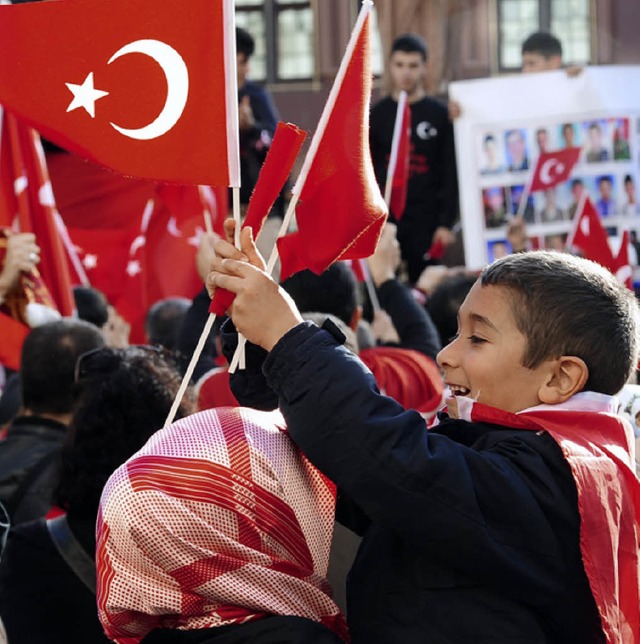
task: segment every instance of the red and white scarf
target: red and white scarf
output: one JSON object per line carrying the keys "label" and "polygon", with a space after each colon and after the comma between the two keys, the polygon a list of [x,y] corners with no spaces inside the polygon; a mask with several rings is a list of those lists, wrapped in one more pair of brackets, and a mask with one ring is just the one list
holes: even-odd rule
{"label": "red and white scarf", "polygon": [[347,640],[345,622],[325,580],[334,518],[335,488],[296,448],[288,437],[280,412],[263,412],[241,408],[222,408],[191,415],[156,433],[147,444],[112,475],[103,492],[97,530],[98,612],[106,634],[120,644],[137,643],[155,627],[191,630],[252,621],[268,615],[294,615],[321,622]]}
{"label": "red and white scarf", "polygon": [[555,439],[571,469],[577,487],[579,510],[581,518],[580,543],[584,566],[599,613],[608,644],[637,644],[640,640],[640,484],[635,475],[635,446],[632,429],[626,420],[616,414],[616,398],[584,391],[560,405],[541,405],[513,414],[478,403],[469,398],[457,398],[459,418],[475,422],[486,422],[512,428],[547,432]]}

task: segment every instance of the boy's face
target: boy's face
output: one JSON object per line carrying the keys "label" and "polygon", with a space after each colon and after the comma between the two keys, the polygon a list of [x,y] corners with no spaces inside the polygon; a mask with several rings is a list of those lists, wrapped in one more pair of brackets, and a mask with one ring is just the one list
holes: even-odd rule
{"label": "boy's face", "polygon": [[410,95],[422,86],[426,73],[426,63],[419,52],[414,52],[394,51],[390,58],[390,65],[389,69],[392,82],[396,91],[404,90]]}
{"label": "boy's face", "polygon": [[522,55],[522,73],[530,73],[548,71],[559,69],[562,67],[562,62],[560,57],[556,55],[554,56],[546,57],[542,54],[538,52],[524,52]]}
{"label": "boy's face", "polygon": [[237,53],[237,80],[238,88],[242,88],[246,81],[250,70],[249,57],[244,53]]}
{"label": "boy's face", "polygon": [[526,338],[518,329],[512,312],[511,295],[505,287],[492,285],[482,286],[478,280],[459,309],[458,332],[454,340],[438,354],[437,360],[444,373],[444,380],[453,395],[468,396],[484,404],[513,413],[540,404],[539,391],[549,374],[548,363],[544,362],[534,369],[523,367],[522,360],[526,347]]}

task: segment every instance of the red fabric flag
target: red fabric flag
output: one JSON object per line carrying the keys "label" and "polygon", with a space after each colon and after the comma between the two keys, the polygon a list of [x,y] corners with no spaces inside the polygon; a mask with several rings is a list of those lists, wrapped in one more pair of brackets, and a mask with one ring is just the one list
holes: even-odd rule
{"label": "red fabric flag", "polygon": [[[242,227],[251,227],[254,239],[256,239],[277,197],[280,193],[289,175],[306,137],[306,133],[293,124],[279,122],[271,145],[261,169],[249,202],[246,216]],[[235,298],[235,294],[225,289],[217,289],[209,307],[209,312],[221,316],[226,312]]]}
{"label": "red fabric flag", "polygon": [[533,172],[533,177],[530,188],[530,192],[533,192],[551,188],[567,180],[571,174],[573,168],[578,161],[580,156],[581,148],[574,147],[554,151],[540,154]]}
{"label": "red fabric flag", "polygon": [[23,124],[12,115],[5,112],[1,115],[0,130],[0,224],[8,227],[16,224],[21,232],[33,232],[41,250],[38,271],[59,312],[65,316],[71,316],[74,306],[67,256],[57,226],[54,200],[40,139],[36,132]]}
{"label": "red fabric flag", "polygon": [[356,25],[294,190],[294,195],[299,195],[299,202],[296,209],[297,231],[278,240],[282,280],[305,267],[319,274],[339,259],[354,259],[370,256],[374,251],[388,212],[374,175],[368,143],[371,84],[370,5],[364,3]]}
{"label": "red fabric flag", "polygon": [[567,240],[567,246],[579,249],[584,257],[598,263],[607,268],[615,274],[616,270],[615,263],[608,241],[608,237],[595,207],[587,196],[582,203],[582,207],[577,210],[574,216],[574,224]]}
{"label": "red fabric flag", "polygon": [[633,290],[633,273],[631,264],[629,258],[629,248],[630,238],[629,231],[625,230],[623,233],[619,251],[617,256],[614,261],[614,273],[619,281],[624,284],[630,289]]}
{"label": "red fabric flag", "polygon": [[0,6],[0,41],[3,47],[0,68],[0,102],[38,129],[43,135],[65,148],[128,175],[172,182],[239,186],[237,104],[233,18],[233,0],[191,0],[187,12],[182,4],[149,0],[108,0],[98,3],[87,0],[62,0]]}
{"label": "red fabric flag", "polygon": [[585,570],[600,616],[607,644],[640,642],[640,588],[638,583],[640,568],[638,544],[640,537],[640,484],[636,476],[632,455],[634,451],[632,429],[624,419],[616,415],[616,401],[598,394],[583,392],[561,404],[536,407],[514,414],[480,404],[467,398],[462,409],[461,418],[475,422],[486,422],[513,428],[548,432],[558,444],[572,473],[578,493],[580,517],[580,547]]}
{"label": "red fabric flag", "polygon": [[411,142],[411,110],[406,98],[402,106],[401,121],[399,125],[399,133],[396,150],[394,152],[394,147],[395,139],[392,143],[390,166],[393,159],[393,171],[391,179],[391,192],[388,204],[391,212],[397,221],[401,219],[406,206],[409,173],[409,169]]}

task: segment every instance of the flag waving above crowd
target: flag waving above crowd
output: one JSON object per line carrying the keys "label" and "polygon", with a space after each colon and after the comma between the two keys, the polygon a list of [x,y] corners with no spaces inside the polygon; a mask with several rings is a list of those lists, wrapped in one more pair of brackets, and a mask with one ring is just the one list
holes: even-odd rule
{"label": "flag waving above crowd", "polygon": [[370,16],[371,2],[365,1],[319,123],[293,191],[300,198],[295,212],[299,230],[280,239],[278,245],[282,266],[281,279],[307,267],[318,275],[338,259],[355,259],[371,255],[374,251],[388,211],[375,179],[368,140],[370,99],[372,78],[371,69]]}
{"label": "flag waving above crowd", "polygon": [[191,0],[188,10],[179,4],[146,0],[107,0],[97,3],[86,0],[57,1],[0,6],[0,39],[3,53],[0,68],[0,103],[36,128],[43,135],[67,149],[126,175],[171,182],[239,186],[239,165],[233,0]]}

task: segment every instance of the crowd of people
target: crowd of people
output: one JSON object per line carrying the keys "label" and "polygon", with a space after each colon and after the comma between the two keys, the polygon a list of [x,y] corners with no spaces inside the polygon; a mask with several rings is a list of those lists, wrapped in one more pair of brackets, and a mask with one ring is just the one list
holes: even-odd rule
{"label": "crowd of people", "polygon": [[[421,36],[405,33],[394,40],[389,59],[392,92],[372,107],[370,143],[376,178],[384,189],[399,95],[405,91],[411,113],[411,158],[405,211],[390,213],[375,251],[363,265],[338,261],[320,275],[305,269],[280,282],[267,273],[262,252],[247,227],[234,246],[236,221],[227,219],[223,236],[203,233],[193,259],[204,286],[192,300],[178,297],[154,302],[147,312],[144,345],[131,345],[128,324],[97,288],[74,287],[75,317],[64,317],[17,296],[23,275],[36,275],[41,251],[34,235],[7,232],[0,270],[0,309],[28,325],[17,370],[1,365],[0,428],[0,530],[0,643],[204,643],[395,644],[399,642],[520,642],[530,644],[635,644],[640,642],[640,491],[635,460],[640,314],[636,297],[605,268],[569,253],[526,250],[525,219],[510,222],[510,252],[479,271],[442,264],[442,251],[455,242],[459,214],[453,124],[466,106],[438,101],[424,92],[428,50]],[[238,28],[238,79],[243,203],[247,202],[275,129],[278,113],[268,92],[246,77],[255,45],[249,33]],[[236,299],[202,346],[173,423],[166,422],[208,316],[209,302],[219,287],[233,292]],[[562,68],[562,48],[550,34],[534,34],[522,46],[523,73]],[[529,163],[515,129],[509,133],[509,164],[522,170]],[[240,335],[246,339],[244,365],[229,373]],[[287,197],[285,188],[271,214],[277,218]],[[551,194],[543,218],[557,219]],[[495,139],[483,140],[490,168]],[[616,397],[626,386],[625,407],[620,410]]]}

